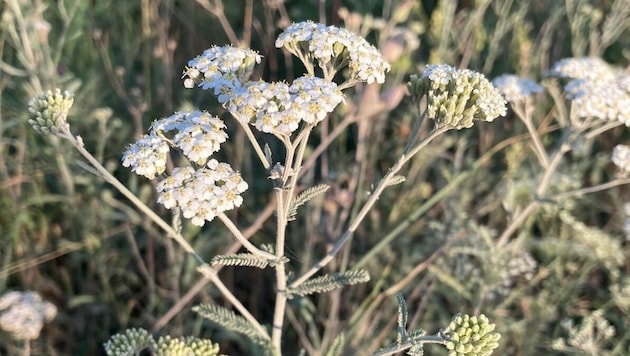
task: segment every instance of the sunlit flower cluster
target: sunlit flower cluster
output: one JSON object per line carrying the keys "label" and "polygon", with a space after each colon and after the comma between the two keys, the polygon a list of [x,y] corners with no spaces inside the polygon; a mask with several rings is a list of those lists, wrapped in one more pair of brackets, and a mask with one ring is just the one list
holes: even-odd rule
{"label": "sunlit flower cluster", "polygon": [[211,221],[221,212],[232,209],[241,205],[244,199],[239,195],[249,187],[241,177],[239,173],[234,171],[229,164],[219,162],[212,158],[206,166],[196,170],[191,167],[181,167],[175,168],[170,176],[159,182],[157,186],[158,196],[158,202],[162,204],[168,209],[179,207],[184,217],[190,219],[193,224],[203,226],[206,221]]}
{"label": "sunlit flower cluster", "polygon": [[345,29],[307,21],[293,24],[279,35],[275,43],[278,48],[285,47],[288,51],[301,58],[315,58],[318,62],[319,66],[323,68],[333,61],[337,64],[342,64],[346,62],[350,70],[350,79],[358,81],[364,81],[368,83],[383,83],[385,79],[385,73],[389,71],[390,67],[378,50],[363,38]]}
{"label": "sunlit flower cluster", "polygon": [[38,338],[45,322],[51,321],[57,315],[57,308],[52,304],[42,299],[38,293],[34,292],[24,292],[12,291],[4,294],[0,299],[0,330],[3,330],[12,335],[13,338],[19,340],[34,340]]}
{"label": "sunlit flower cluster", "polygon": [[247,80],[253,69],[254,65],[260,63],[261,57],[257,52],[250,49],[242,49],[229,46],[213,46],[205,51],[200,55],[188,62],[188,66],[183,75],[185,88],[192,88],[196,85],[205,90],[211,90],[221,103],[225,103],[229,97],[236,89],[241,87],[242,83]]}
{"label": "sunlit flower cluster", "polygon": [[182,356],[212,356],[219,355],[219,345],[211,342],[213,341],[206,339],[201,339],[194,337],[185,337],[175,338],[168,336],[163,336],[158,339],[157,355]]}
{"label": "sunlit flower cluster", "polygon": [[480,355],[480,356],[491,355],[494,349],[498,348],[498,341],[502,335],[494,332],[495,324],[490,323],[487,317],[482,314],[478,316],[470,316],[466,315],[457,315],[453,317],[448,327],[444,332],[450,339],[446,342],[446,347],[449,351],[449,356]]}
{"label": "sunlit flower cluster", "polygon": [[596,118],[624,123],[626,126],[630,126],[630,113],[627,109],[630,105],[630,75],[621,70],[614,68],[601,59],[594,57],[583,57],[579,58],[568,58],[561,60],[554,65],[550,72],[551,76],[570,79],[564,88],[568,99],[572,100],[573,114],[580,118]]}
{"label": "sunlit flower cluster", "polygon": [[572,99],[574,114],[580,117],[591,117],[624,123],[626,126],[630,126],[630,112],[628,109],[630,106],[630,91],[622,87],[619,80],[615,79],[609,80],[596,80],[574,79],[569,82],[565,87],[567,94],[567,98]]}
{"label": "sunlit flower cluster", "polygon": [[31,99],[28,104],[31,117],[28,121],[35,131],[44,134],[56,134],[62,131],[69,131],[69,126],[66,121],[68,113],[74,101],[74,95],[67,91],[62,92],[59,88],[54,91],[48,90],[47,92]]}
{"label": "sunlit flower cluster", "polygon": [[221,212],[240,206],[243,200],[240,194],[247,189],[247,183],[226,163],[221,163],[210,157],[220,149],[220,144],[226,141],[225,124],[218,118],[201,111],[177,112],[169,117],[154,121],[148,133],[135,143],[129,146],[123,155],[123,165],[131,168],[137,174],[153,179],[165,171],[169,152],[171,147],[177,148],[192,163],[197,166],[176,167],[171,174],[157,183],[158,201],[167,208],[180,207],[184,217],[192,219],[192,223],[201,226]]}
{"label": "sunlit flower cluster", "polygon": [[152,336],[148,331],[140,328],[127,329],[124,333],[119,333],[112,336],[107,342],[103,344],[105,352],[109,356],[114,356],[133,355],[140,354],[145,349],[150,347],[156,349],[157,345]]}
{"label": "sunlit flower cluster", "polygon": [[423,73],[422,77],[412,76],[409,85],[410,92],[417,97],[427,96],[427,116],[435,120],[438,126],[449,126],[458,129],[472,127],[475,121],[491,121],[500,116],[505,116],[506,112],[505,101],[497,89],[486,79],[484,75],[467,69],[459,70],[444,64],[427,65]]}
{"label": "sunlit flower cluster", "polygon": [[150,131],[133,144],[129,146],[123,155],[123,166],[130,167],[137,174],[152,179],[165,171],[167,158],[171,146],[179,149],[190,161],[202,166],[214,152],[219,151],[221,143],[225,142],[228,137],[224,130],[225,126],[223,121],[205,112],[197,111],[177,112],[168,117],[155,121],[152,125]]}
{"label": "sunlit flower cluster", "polygon": [[580,57],[576,58],[566,58],[556,62],[549,72],[550,76],[573,79],[596,80],[610,80],[616,77],[615,71],[604,61],[598,57]]}
{"label": "sunlit flower cluster", "polygon": [[160,336],[157,342],[149,332],[140,328],[131,328],[122,333],[115,334],[105,343],[103,344],[106,355],[111,356],[123,356],[144,354],[176,356],[214,356],[219,355],[219,344],[213,344],[211,340],[192,337],[184,337],[174,338],[168,335]]}
{"label": "sunlit flower cluster", "polygon": [[510,74],[504,74],[494,79],[492,83],[499,91],[504,96],[507,101],[513,103],[521,101],[533,94],[542,92],[543,88],[535,82],[529,79]]}
{"label": "sunlit flower cluster", "polygon": [[270,83],[262,81],[248,83],[246,87],[235,94],[228,104],[229,111],[243,123],[253,123],[257,129],[263,132],[284,135],[289,135],[297,129],[302,121],[311,124],[315,124],[323,120],[343,100],[343,96],[334,82],[329,82],[317,77],[305,77],[296,78],[291,85],[283,82],[276,82]]}

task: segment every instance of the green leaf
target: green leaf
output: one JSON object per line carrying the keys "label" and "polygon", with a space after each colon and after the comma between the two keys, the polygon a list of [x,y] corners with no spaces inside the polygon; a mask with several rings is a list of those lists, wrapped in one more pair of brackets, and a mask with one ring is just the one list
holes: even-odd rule
{"label": "green leaf", "polygon": [[[273,266],[278,262],[252,254],[248,253],[239,253],[241,254],[223,255],[218,255],[214,257],[211,261],[212,266],[219,264],[227,266],[237,266],[254,267],[258,268],[263,269],[270,265]],[[288,258],[284,258],[279,262],[288,262]]]}
{"label": "green leaf", "polygon": [[305,190],[296,197],[292,202],[287,217],[288,221],[294,221],[297,214],[297,209],[302,205],[309,201],[315,197],[327,191],[331,187],[325,184],[320,184]]}
{"label": "green leaf", "polygon": [[331,347],[326,354],[326,356],[341,356],[343,351],[343,349],[345,342],[345,337],[343,333],[342,333],[335,338]]}
{"label": "green leaf", "polygon": [[249,322],[244,318],[236,314],[230,310],[216,305],[206,304],[202,304],[192,308],[193,311],[214,323],[228,330],[244,335],[257,344],[265,346],[269,346],[269,340],[267,336],[259,333],[257,329]]}
{"label": "green leaf", "polygon": [[296,294],[302,296],[317,293],[327,292],[340,287],[369,281],[370,277],[368,271],[361,269],[359,270],[352,270],[344,272],[321,276],[308,280],[302,284],[295,288],[291,288],[286,291],[287,295],[287,298],[291,298]]}
{"label": "green leaf", "polygon": [[402,294],[398,292],[396,295],[398,303],[398,327],[397,342],[399,345],[406,341],[407,337],[406,327],[408,322],[408,311],[406,303]]}

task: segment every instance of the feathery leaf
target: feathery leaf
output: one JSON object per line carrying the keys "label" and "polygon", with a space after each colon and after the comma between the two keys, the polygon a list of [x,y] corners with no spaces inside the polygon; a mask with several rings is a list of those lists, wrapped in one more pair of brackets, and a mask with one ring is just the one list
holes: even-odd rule
{"label": "feathery leaf", "polygon": [[[219,264],[227,266],[236,266],[255,267],[263,269],[270,265],[273,266],[278,262],[249,253],[239,253],[241,254],[222,255],[218,255],[211,259],[211,263],[213,266]],[[288,258],[283,257],[280,262],[283,263],[288,262]]]}
{"label": "feathery leaf", "polygon": [[344,272],[321,276],[308,280],[302,284],[295,288],[288,289],[286,292],[288,298],[292,298],[296,294],[302,296],[317,293],[327,292],[340,287],[369,281],[370,277],[367,271],[362,269],[357,270],[351,270]]}
{"label": "feathery leaf", "polygon": [[235,314],[233,311],[216,305],[206,304],[202,304],[192,308],[192,310],[207,319],[229,330],[246,336],[255,343],[264,346],[268,346],[270,341],[267,335],[260,334],[253,325],[244,318]]}
{"label": "feathery leaf", "polygon": [[287,216],[288,221],[292,221],[295,220],[295,216],[297,215],[297,211],[299,207],[312,199],[317,196],[327,191],[331,187],[325,184],[321,184],[312,187],[305,190],[301,193],[293,200]]}

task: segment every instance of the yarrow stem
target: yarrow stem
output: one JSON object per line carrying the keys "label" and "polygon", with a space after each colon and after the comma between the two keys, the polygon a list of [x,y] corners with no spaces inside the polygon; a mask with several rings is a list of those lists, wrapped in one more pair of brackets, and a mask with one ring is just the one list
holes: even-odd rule
{"label": "yarrow stem", "polygon": [[398,353],[409,349],[413,346],[419,344],[439,344],[446,345],[447,341],[445,338],[439,335],[427,335],[425,336],[417,337],[413,339],[399,345],[397,344],[391,346],[373,353],[372,356],[382,356],[393,355]]}
{"label": "yarrow stem", "polygon": [[151,220],[159,226],[183,248],[188,253],[194,257],[197,262],[201,264],[205,263],[202,258],[198,255],[190,244],[186,241],[184,237],[139,199],[107,170],[102,166],[98,160],[92,156],[90,152],[85,149],[82,139],[78,136],[76,138],[69,133],[66,137],[99,174],[104,179],[118,190],[138,208],[142,212]]}
{"label": "yarrow stem", "polygon": [[323,267],[329,263],[351,237],[368,213],[372,208],[386,187],[388,187],[402,167],[416,154],[423,148],[440,135],[453,128],[445,126],[436,129],[419,143],[410,150],[409,154],[402,155],[399,159],[378,184],[374,191],[370,193],[370,197],[355,217],[342,237],[338,240],[330,251],[321,259],[317,262],[305,273],[290,284],[290,288],[296,288],[307,280]]}
{"label": "yarrow stem", "polygon": [[210,280],[221,293],[239,312],[239,313],[253,325],[261,336],[270,339],[267,331],[235,296],[221,280],[218,276],[217,271],[207,264],[203,264],[196,269],[206,278]]}
{"label": "yarrow stem", "polygon": [[261,250],[255,246],[247,239],[243,235],[235,224],[223,213],[219,213],[217,216],[232,233],[235,238],[251,253],[260,257],[266,258],[270,260],[276,260],[276,256],[268,252]]}
{"label": "yarrow stem", "polygon": [[[286,159],[287,166],[282,177],[282,187],[276,188],[275,192],[277,204],[277,217],[278,231],[276,241],[276,258],[281,259],[284,254],[284,248],[286,236],[286,226],[288,222],[288,215],[290,206],[298,179],[301,166],[307,146],[309,137],[314,125],[309,123],[300,133],[295,142],[286,145],[287,150]],[[276,302],[274,312],[272,342],[279,351],[281,346],[282,329],[284,322],[287,298],[284,292],[286,288],[287,284],[286,270],[283,264],[277,264],[276,269],[277,287],[279,291],[276,297]]]}

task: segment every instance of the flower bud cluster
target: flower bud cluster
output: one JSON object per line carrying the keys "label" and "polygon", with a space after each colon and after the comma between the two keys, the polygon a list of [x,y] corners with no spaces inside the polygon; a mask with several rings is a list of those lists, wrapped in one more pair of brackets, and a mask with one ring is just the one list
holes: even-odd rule
{"label": "flower bud cluster", "polygon": [[68,132],[69,126],[66,121],[68,113],[74,101],[74,95],[67,91],[62,92],[59,88],[54,91],[50,90],[40,96],[32,98],[29,102],[29,111],[32,116],[28,121],[35,131],[39,133],[48,135],[50,134],[54,135],[63,131]]}
{"label": "flower bud cluster", "polygon": [[146,330],[139,328],[127,329],[124,333],[115,334],[103,345],[106,353],[109,356],[117,356],[136,355],[146,348],[150,347],[155,349],[157,346],[151,334],[149,334]]}
{"label": "flower bud cluster", "polygon": [[412,76],[408,87],[411,93],[418,98],[427,95],[427,116],[435,121],[439,127],[446,126],[458,129],[472,127],[475,121],[491,121],[500,116],[505,116],[506,110],[505,101],[497,89],[486,79],[484,75],[467,69],[459,70],[444,64],[427,65],[421,77]]}
{"label": "flower bud cluster", "polygon": [[263,132],[284,135],[289,135],[298,129],[300,122],[304,121],[309,124],[315,124],[325,119],[344,98],[334,82],[328,82],[320,78],[304,76],[294,80],[291,85],[281,82],[270,83],[262,81],[248,83],[245,89],[239,92],[229,101],[228,110],[243,123],[253,123],[257,129]]}
{"label": "flower bud cluster", "polygon": [[188,62],[188,66],[185,70],[183,75],[185,88],[192,88],[196,85],[200,87],[204,90],[212,90],[214,94],[218,99],[220,103],[225,103],[228,99],[247,79],[251,73],[255,64],[261,63],[261,56],[257,52],[250,49],[242,49],[229,46],[213,46],[205,51],[200,55]]}
{"label": "flower bud cluster", "polygon": [[491,83],[495,86],[508,102],[514,103],[522,101],[533,94],[542,92],[543,88],[534,81],[511,74],[504,74],[494,79]]}
{"label": "flower bud cluster", "polygon": [[572,100],[574,114],[581,118],[598,118],[603,120],[618,121],[630,127],[630,113],[627,109],[630,105],[630,75],[621,70],[615,69],[599,58],[591,57],[583,57],[579,58],[568,58],[561,60],[554,65],[550,71],[550,75],[556,77],[570,79],[564,88],[567,94],[567,98]]}
{"label": "flower bud cluster", "polygon": [[449,356],[462,356],[466,355],[475,356],[487,356],[492,354],[493,350],[498,347],[498,341],[502,335],[493,332],[495,324],[490,323],[487,317],[482,314],[478,316],[472,316],[466,315],[457,315],[453,317],[448,327],[444,332],[449,339],[445,345],[449,351]]}
{"label": "flower bud cluster", "polygon": [[12,335],[13,338],[19,340],[34,340],[38,338],[45,322],[51,321],[57,315],[57,308],[52,304],[43,300],[39,294],[35,292],[24,292],[12,291],[4,294],[0,299],[0,330],[3,330]]}
{"label": "flower bud cluster", "polygon": [[327,26],[309,21],[292,24],[278,36],[275,45],[279,48],[284,47],[290,52],[300,58],[314,58],[318,61],[318,65],[323,69],[328,64],[334,62],[339,65],[334,69],[339,70],[346,64],[350,70],[350,79],[356,81],[363,81],[369,83],[383,83],[385,79],[385,73],[389,71],[390,67],[378,50],[363,38],[345,29],[332,26]]}
{"label": "flower bud cluster", "polygon": [[173,338],[169,336],[159,337],[157,351],[157,356],[214,356],[219,354],[219,346],[206,339],[201,339],[193,337],[187,337]]}

